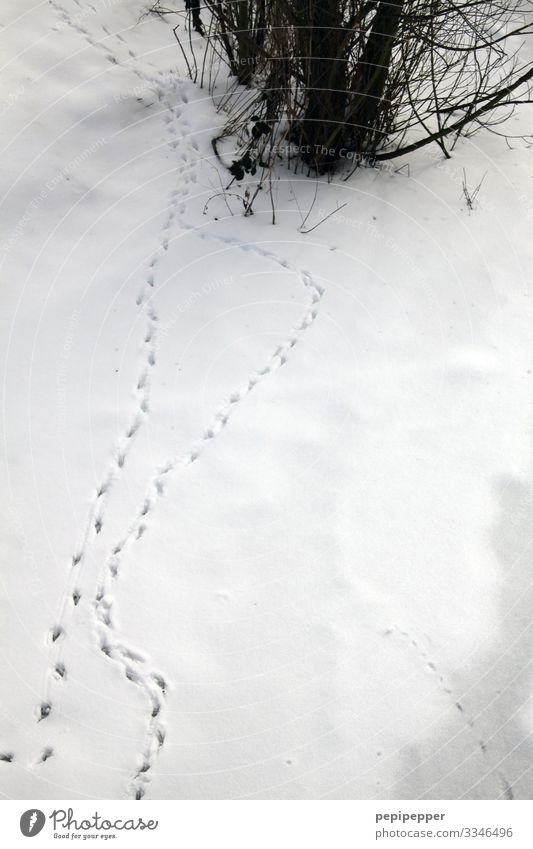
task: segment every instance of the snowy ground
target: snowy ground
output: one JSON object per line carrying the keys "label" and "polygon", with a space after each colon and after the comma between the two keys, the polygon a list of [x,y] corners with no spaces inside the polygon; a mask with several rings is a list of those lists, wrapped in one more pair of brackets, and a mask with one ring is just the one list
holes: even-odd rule
{"label": "snowy ground", "polygon": [[[152,18],[137,24],[142,1],[4,0],[0,14],[2,81],[0,220],[3,457],[2,618],[0,773],[4,796],[16,798],[531,798],[533,775],[531,520],[533,501],[531,442],[532,373],[530,271],[533,261],[531,148],[487,134],[459,144],[445,167],[434,152],[409,157],[410,173],[366,170],[347,182],[320,186],[310,226],[343,202],[349,205],[305,237],[297,231],[316,186],[282,170],[275,185],[277,224],[271,227],[269,199],[263,197],[253,218],[232,217],[220,198],[202,206],[220,188],[210,141],[220,123],[209,96],[186,78],[169,22]],[[469,213],[462,194],[463,167],[472,188],[486,172],[477,209]],[[511,132],[524,132],[527,114],[517,117]]]}

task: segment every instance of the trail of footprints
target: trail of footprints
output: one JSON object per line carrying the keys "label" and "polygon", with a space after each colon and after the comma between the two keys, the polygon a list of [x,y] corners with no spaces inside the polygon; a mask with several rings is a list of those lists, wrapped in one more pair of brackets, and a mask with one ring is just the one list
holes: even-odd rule
{"label": "trail of footprints", "polygon": [[[122,562],[127,550],[143,537],[148,528],[148,521],[160,498],[164,496],[166,483],[172,472],[186,468],[198,460],[211,442],[219,435],[239,406],[260,381],[280,368],[286,363],[290,351],[297,343],[301,335],[316,320],[318,304],[323,294],[323,288],[314,281],[310,272],[299,272],[303,284],[310,296],[310,304],[300,322],[286,341],[275,349],[263,367],[250,375],[240,387],[232,392],[214,414],[200,438],[184,455],[169,459],[154,475],[142,506],[128,532],[113,548],[104,566],[95,601],[95,611],[101,651],[107,656],[120,663],[127,678],[139,686],[145,693],[151,707],[145,742],[139,767],[131,783],[131,795],[138,800],[144,797],[156,757],[165,740],[166,732],[162,714],[167,685],[160,673],[149,669],[140,652],[134,652],[120,643],[115,636],[112,615],[112,589],[119,575]],[[286,268],[290,268],[290,264],[273,254],[255,246],[250,247],[237,244],[242,250],[252,250]]]}
{"label": "trail of footprints", "polygon": [[[56,0],[50,0],[50,4],[62,22],[64,26],[71,29],[84,38],[88,45],[100,51],[108,62],[113,65],[121,65],[122,63],[103,42],[111,38],[118,42],[120,46],[126,47],[126,42],[123,36],[119,33],[111,32],[105,25],[101,25],[101,29],[105,34],[105,38],[100,41],[94,38],[91,32],[78,20],[76,16],[71,16],[67,10]],[[140,79],[146,83],[153,83],[157,81],[150,78],[145,74],[128,63],[128,68]],[[136,60],[138,55],[130,49],[127,51],[129,59]],[[89,3],[87,7],[96,13],[99,11]],[[74,0],[85,15],[86,11],[81,4]],[[151,61],[149,64],[157,70]]]}
{"label": "trail of footprints", "polygon": [[[467,711],[461,701],[456,699],[445,677],[431,659],[425,650],[420,646],[418,640],[406,631],[401,629],[395,625],[385,631],[385,636],[395,633],[402,639],[408,642],[409,646],[416,652],[423,662],[425,666],[433,675],[437,677],[444,692],[457,712],[461,714],[463,720],[469,729],[473,730],[476,726],[473,718]],[[485,741],[481,740],[477,740],[477,744],[482,753],[486,755],[487,747]]]}
{"label": "trail of footprints", "polygon": [[[426,666],[438,679],[444,692],[449,698],[454,707],[461,715],[467,727],[475,734],[477,745],[483,756],[487,754],[487,744],[483,739],[479,739],[475,733],[475,723],[474,719],[467,711],[461,701],[455,699],[453,692],[446,681],[445,677],[440,671],[428,655],[419,645],[418,641],[406,631],[401,629],[396,626],[394,626],[386,632],[386,635],[395,632],[402,638],[408,641],[409,645],[416,651]],[[515,798],[513,788],[502,771],[497,772],[502,789],[501,798],[508,800],[512,800]]]}
{"label": "trail of footprints", "polygon": [[46,719],[50,715],[52,708],[50,691],[54,681],[63,680],[68,676],[62,657],[61,646],[66,635],[65,624],[73,610],[77,609],[82,597],[79,587],[83,567],[92,543],[101,532],[104,524],[106,508],[112,488],[118,479],[133,445],[134,439],[149,413],[150,382],[149,373],[156,364],[156,327],[157,317],[154,311],[150,309],[144,336],[144,353],[141,363],[141,370],[136,384],[137,408],[114,452],[114,459],[98,485],[90,506],[83,539],[71,558],[70,571],[67,589],[58,621],[51,628],[49,634],[52,674],[48,678],[45,697],[38,710],[38,720]]}
{"label": "trail of footprints", "polygon": [[[54,683],[68,680],[67,670],[62,658],[61,645],[66,636],[64,624],[82,599],[78,587],[84,562],[90,547],[103,528],[107,503],[112,489],[124,467],[135,437],[150,412],[150,373],[157,365],[157,332],[158,316],[150,298],[155,287],[157,265],[162,251],[168,250],[168,236],[176,217],[180,193],[177,189],[172,192],[167,214],[162,226],[160,244],[150,263],[143,285],[136,299],[137,306],[142,307],[146,315],[141,366],[136,385],[137,408],[115,450],[113,460],[97,487],[89,509],[85,532],[80,544],[72,555],[67,589],[57,623],[50,628],[48,639],[50,646],[50,669],[47,675],[44,698],[37,707],[37,722],[46,720],[53,711],[51,692]],[[131,664],[141,662],[141,656],[118,645],[108,647],[104,638],[100,647],[110,658],[125,662],[125,676],[135,683],[141,683]],[[161,675],[156,674],[151,677],[151,687],[142,682],[151,702],[151,717],[154,721],[161,711],[161,700],[166,691],[166,683]],[[105,52],[109,60],[118,65],[118,60],[106,52],[102,44],[94,40],[89,31],[72,19],[63,7],[51,0],[51,4],[65,24],[71,27],[86,39],[89,44]],[[132,69],[144,82],[156,85],[156,93],[159,101],[164,103],[170,114],[167,122],[171,137],[171,145],[175,146],[175,132],[171,122],[180,117],[180,109],[164,99],[164,92],[157,80],[148,77],[136,69]],[[110,605],[97,594],[95,602],[99,623],[108,629],[112,629]],[[152,734],[159,747],[163,743],[165,735],[163,728],[156,727]],[[38,763],[45,763],[53,754],[53,748],[48,746],[44,749]],[[14,759],[13,752],[0,753],[0,760],[11,763]],[[144,795],[138,787],[134,793],[138,799]],[[123,44],[125,40],[118,34],[112,34]],[[136,58],[134,51],[129,51],[130,57]],[[144,763],[140,773],[147,771]],[[104,27],[107,36],[113,35]]]}

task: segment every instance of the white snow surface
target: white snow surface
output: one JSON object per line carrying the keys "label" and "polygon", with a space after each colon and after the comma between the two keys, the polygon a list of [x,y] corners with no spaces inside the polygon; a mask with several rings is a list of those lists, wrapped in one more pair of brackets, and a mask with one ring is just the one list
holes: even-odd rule
{"label": "white snow surface", "polygon": [[[308,179],[280,167],[273,184],[276,225],[266,190],[247,219],[235,198],[213,197],[227,178],[210,145],[223,121],[208,92],[189,80],[168,19],[138,19],[144,2],[4,0],[0,14],[2,85],[0,213],[2,406],[1,779],[4,798],[281,798],[532,798],[531,534],[533,464],[531,454],[533,217],[531,147],[486,133],[459,142],[449,162],[428,148],[385,169],[360,169],[349,181]],[[485,176],[476,209],[468,211],[462,191],[463,168],[471,189]],[[346,202],[347,206],[305,236],[298,229],[316,194],[308,228]],[[527,131],[526,111],[509,121],[513,134]]]}

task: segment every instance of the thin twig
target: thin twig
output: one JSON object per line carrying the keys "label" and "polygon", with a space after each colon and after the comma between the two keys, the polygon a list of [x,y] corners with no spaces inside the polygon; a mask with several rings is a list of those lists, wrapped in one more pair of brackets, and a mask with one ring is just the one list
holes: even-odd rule
{"label": "thin twig", "polygon": [[306,230],[299,229],[299,233],[306,234],[310,233],[336,213],[348,205],[348,202],[345,202],[327,215],[316,224],[312,227]]}

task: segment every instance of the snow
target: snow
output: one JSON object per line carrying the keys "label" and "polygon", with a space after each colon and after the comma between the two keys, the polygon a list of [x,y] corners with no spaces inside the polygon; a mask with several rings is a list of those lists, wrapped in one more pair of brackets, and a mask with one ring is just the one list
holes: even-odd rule
{"label": "snow", "polygon": [[[316,182],[280,169],[274,183],[276,226],[266,191],[249,218],[235,199],[223,202],[211,141],[223,121],[207,92],[188,80],[168,19],[139,18],[144,3],[5,0],[0,18],[4,91],[1,128],[2,398],[4,526],[1,538],[3,685],[0,751],[13,757],[0,763],[3,795],[12,798],[530,798],[532,760],[530,522],[533,468],[531,461],[531,151],[526,143],[484,134],[459,142],[449,163],[423,151],[408,158],[409,171],[362,169],[348,181],[320,182],[307,227],[348,203],[306,236],[299,233],[301,217],[313,204]],[[462,192],[463,170],[473,188],[485,174],[476,209],[468,211]],[[513,119],[513,133],[527,130],[526,112]]]}

